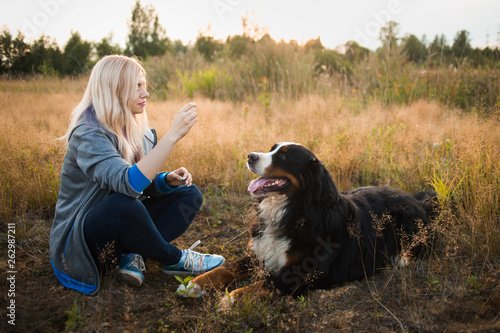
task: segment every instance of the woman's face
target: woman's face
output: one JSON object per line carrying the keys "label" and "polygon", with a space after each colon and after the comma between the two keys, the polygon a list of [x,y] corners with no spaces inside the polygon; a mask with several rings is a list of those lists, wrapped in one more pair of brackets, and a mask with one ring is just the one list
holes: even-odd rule
{"label": "woman's face", "polygon": [[142,71],[139,75],[138,80],[136,93],[134,101],[132,102],[131,109],[133,114],[140,114],[144,112],[146,104],[146,100],[149,96],[148,92],[146,90],[146,82],[143,74]]}

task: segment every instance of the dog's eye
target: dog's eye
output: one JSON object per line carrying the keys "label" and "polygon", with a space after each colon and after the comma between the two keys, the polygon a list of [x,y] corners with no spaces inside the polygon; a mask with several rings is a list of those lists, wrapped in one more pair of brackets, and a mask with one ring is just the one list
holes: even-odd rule
{"label": "dog's eye", "polygon": [[279,158],[282,160],[286,160],[286,155],[282,153],[280,155],[279,153]]}

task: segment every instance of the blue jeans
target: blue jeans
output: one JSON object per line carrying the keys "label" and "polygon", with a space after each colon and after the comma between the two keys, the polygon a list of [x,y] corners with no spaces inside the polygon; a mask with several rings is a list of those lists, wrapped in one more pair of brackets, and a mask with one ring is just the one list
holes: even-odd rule
{"label": "blue jeans", "polygon": [[152,258],[163,264],[169,265],[178,263],[183,252],[170,243],[186,231],[201,207],[204,198],[196,185],[189,187],[182,187],[167,195],[142,201],[120,194],[114,193],[106,197],[89,211],[84,222],[84,230],[86,242],[99,269],[111,268],[110,263],[116,265],[118,257],[124,253],[137,253],[146,258]]}

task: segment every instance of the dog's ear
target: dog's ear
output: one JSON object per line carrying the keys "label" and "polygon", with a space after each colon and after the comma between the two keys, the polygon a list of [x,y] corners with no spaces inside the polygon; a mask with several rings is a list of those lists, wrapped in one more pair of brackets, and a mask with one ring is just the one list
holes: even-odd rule
{"label": "dog's ear", "polygon": [[338,200],[339,194],[336,187],[330,174],[326,168],[321,161],[319,161],[316,157],[312,157],[309,161],[308,166],[309,175],[310,179],[309,180],[312,185],[310,188],[311,192],[311,198],[312,204],[321,205],[327,205],[335,202]]}

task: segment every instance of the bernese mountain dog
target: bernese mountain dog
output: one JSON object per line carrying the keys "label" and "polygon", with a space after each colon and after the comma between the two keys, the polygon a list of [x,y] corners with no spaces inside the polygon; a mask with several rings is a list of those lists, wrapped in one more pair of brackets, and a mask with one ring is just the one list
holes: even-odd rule
{"label": "bernese mountain dog", "polygon": [[426,246],[428,223],[436,208],[436,194],[432,192],[407,193],[385,186],[362,187],[348,192],[339,192],[329,172],[310,150],[302,145],[294,143],[277,143],[266,153],[249,153],[247,167],[260,177],[251,182],[248,189],[257,199],[257,220],[252,223],[249,247],[251,255],[201,275],[191,280],[188,288],[181,284],[177,294],[193,297],[201,296],[210,288],[225,288],[236,279],[248,275],[253,264],[260,263],[267,273],[266,278],[243,288],[237,289],[228,294],[222,302],[227,306],[247,293],[258,296],[269,295],[273,290],[283,294],[301,294],[308,288],[326,288],[369,277],[392,262],[397,265],[405,264],[410,257],[419,253]]}

